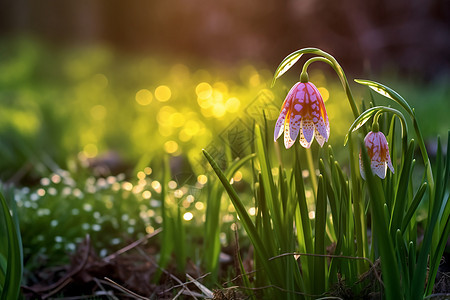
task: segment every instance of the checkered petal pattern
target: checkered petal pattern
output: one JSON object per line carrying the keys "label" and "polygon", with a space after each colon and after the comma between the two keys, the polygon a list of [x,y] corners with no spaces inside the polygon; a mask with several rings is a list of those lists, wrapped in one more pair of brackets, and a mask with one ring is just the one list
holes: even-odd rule
{"label": "checkered petal pattern", "polygon": [[274,142],[284,133],[284,142],[286,149],[290,148],[295,142],[298,136],[300,144],[305,148],[309,148],[315,138],[321,147],[327,142],[330,134],[330,127],[327,114],[323,100],[317,88],[310,82],[303,83],[298,81],[290,90],[281,108],[280,114],[275,125]]}

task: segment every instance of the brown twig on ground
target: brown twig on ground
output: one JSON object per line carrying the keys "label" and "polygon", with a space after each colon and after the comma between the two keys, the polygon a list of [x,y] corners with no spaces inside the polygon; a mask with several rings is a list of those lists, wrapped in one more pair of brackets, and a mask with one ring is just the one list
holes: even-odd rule
{"label": "brown twig on ground", "polygon": [[144,242],[149,239],[158,234],[162,231],[162,228],[158,228],[158,229],[151,233],[150,233],[136,241],[120,249],[114,253],[104,258],[103,260],[107,262],[114,259],[118,256],[136,247]]}
{"label": "brown twig on ground", "polygon": [[139,295],[135,293],[130,290],[129,290],[122,286],[110,279],[106,277],[104,279],[111,284],[109,285],[113,287],[114,287],[119,290],[134,297],[138,299],[144,300],[148,300],[151,298],[147,298],[143,296]]}

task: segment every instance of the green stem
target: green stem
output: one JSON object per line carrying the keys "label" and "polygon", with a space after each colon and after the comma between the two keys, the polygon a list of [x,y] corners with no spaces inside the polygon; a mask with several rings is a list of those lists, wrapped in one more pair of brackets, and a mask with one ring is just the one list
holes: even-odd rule
{"label": "green stem", "polygon": [[319,61],[324,62],[330,65],[338,75],[340,79],[342,85],[346,93],[350,105],[355,118],[359,117],[359,112],[348,82],[348,81],[342,68],[337,61],[333,56],[321,50],[317,50],[317,54],[321,55],[323,57],[314,57],[310,59],[303,65],[302,74],[307,74],[306,72],[309,65],[314,62]]}
{"label": "green stem", "polygon": [[338,75],[340,79],[342,85],[345,91],[354,116],[356,119],[360,114],[355,101],[349,85],[348,81],[342,68],[337,61],[333,56],[323,51],[319,50],[319,54],[331,61],[333,65],[333,68]]}
{"label": "green stem", "polygon": [[328,64],[332,67],[334,67],[333,63],[328,59],[324,57],[312,57],[314,58],[310,58],[308,61],[307,60],[303,66],[301,75],[302,74],[307,74],[307,69],[311,63],[316,62],[318,61],[327,63]]}
{"label": "green stem", "polygon": [[306,148],[306,152],[308,167],[310,174],[311,181],[314,197],[316,200],[317,183],[316,173],[315,171],[313,158],[311,149],[310,148]]}

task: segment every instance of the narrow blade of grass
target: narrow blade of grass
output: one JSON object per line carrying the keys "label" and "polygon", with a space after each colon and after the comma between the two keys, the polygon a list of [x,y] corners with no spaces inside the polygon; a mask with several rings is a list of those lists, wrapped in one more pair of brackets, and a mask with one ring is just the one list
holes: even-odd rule
{"label": "narrow blade of grass", "polygon": [[14,299],[18,299],[19,294],[23,268],[22,257],[22,248],[17,230],[12,218],[6,200],[0,192],[1,211],[2,215],[0,217],[4,220],[6,227],[6,232],[8,244],[8,252],[6,258],[6,270],[4,280],[2,283],[3,288],[1,292],[0,299],[4,300]]}

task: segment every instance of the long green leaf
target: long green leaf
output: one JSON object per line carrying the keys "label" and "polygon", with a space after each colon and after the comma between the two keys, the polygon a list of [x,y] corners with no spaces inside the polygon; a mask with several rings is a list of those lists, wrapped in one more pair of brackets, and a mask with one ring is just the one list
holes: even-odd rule
{"label": "long green leaf", "polygon": [[[315,221],[315,239],[314,254],[325,254],[325,232],[327,209],[327,201],[326,190],[323,176],[319,175],[317,198]],[[326,289],[326,281],[325,257],[314,257],[314,287],[315,294],[319,294],[323,293]]]}
{"label": "long green leaf", "polygon": [[405,299],[409,299],[409,292],[408,288],[410,285],[410,281],[408,263],[408,254],[406,246],[401,233],[399,229],[396,232],[396,242],[397,258],[400,263],[401,270],[402,274],[402,284],[401,288],[405,295]]}
{"label": "long green leaf", "polygon": [[[282,225],[283,223],[283,216],[281,212],[282,205],[281,201],[279,201],[277,192],[276,191],[269,160],[266,152],[263,140],[263,135],[259,126],[255,124],[255,138],[256,148],[258,160],[260,164],[261,170],[262,183],[264,186],[265,196],[266,202],[270,211],[272,219],[274,224],[274,228],[275,232],[282,231],[283,229]],[[279,233],[277,237],[279,243],[281,238]]]}
{"label": "long green leaf", "polygon": [[401,231],[402,233],[403,234],[410,223],[410,222],[420,203],[427,188],[427,184],[425,181],[420,187],[416,193],[416,194],[402,221]]}
{"label": "long green leaf", "polygon": [[283,286],[281,281],[282,277],[280,271],[276,268],[274,268],[274,264],[269,264],[268,260],[270,257],[262,241],[259,236],[255,226],[252,221],[245,208],[237,193],[231,185],[224,174],[210,154],[205,150],[203,150],[203,153],[218,177],[228,194],[237,212],[246,232],[255,248],[256,254],[260,256],[260,261],[263,267],[266,271],[268,275],[271,279],[273,283]]}
{"label": "long green leaf", "polygon": [[[445,163],[440,143],[440,139],[438,137],[438,151],[436,161],[437,166],[436,173],[436,185],[434,205],[439,207],[439,216],[434,233],[430,254],[431,254],[430,267],[430,275],[429,282],[427,287],[426,294],[431,294],[437,272],[449,233],[448,222],[450,211],[449,197],[444,201],[445,188],[449,178],[450,170],[450,164],[448,150],[450,147],[450,140],[448,140],[447,149],[447,157]],[[450,137],[450,130],[447,136]]]}
{"label": "long green leaf", "polygon": [[8,252],[6,260],[6,273],[5,280],[3,283],[3,288],[1,292],[0,299],[3,300],[18,299],[23,270],[21,245],[20,243],[19,234],[16,229],[7,204],[5,199],[1,193],[0,194],[1,210],[2,214],[0,217],[5,221],[8,244]]}
{"label": "long green leaf", "polygon": [[390,99],[395,101],[405,109],[408,113],[408,114],[413,115],[413,111],[405,99],[392,89],[380,83],[374,81],[368,80],[359,79],[355,79],[355,82],[359,83],[359,84],[367,86],[376,92]]}
{"label": "long green leaf", "polygon": [[366,174],[366,180],[369,191],[373,216],[373,223],[376,236],[375,237],[377,243],[381,254],[381,264],[383,281],[385,286],[386,299],[401,299],[402,295],[399,288],[400,282],[400,276],[398,270],[398,265],[392,241],[389,237],[389,231],[385,216],[384,210],[385,198],[382,189],[380,179],[375,177],[372,173],[370,160],[364,143],[361,139],[360,144],[362,155],[363,166]]}
{"label": "long green leaf", "polygon": [[[215,182],[208,197],[206,210],[205,231],[205,253],[203,261],[204,261],[207,268],[212,273],[213,281],[216,280],[218,268],[218,261],[220,253],[220,240],[219,236],[220,230],[220,211],[221,197],[223,192],[223,188],[220,182]],[[225,175],[228,180],[247,162],[255,157],[255,154],[250,154],[239,160],[233,162],[226,171]]]}
{"label": "long green leaf", "polygon": [[409,185],[412,170],[412,166],[414,149],[414,140],[411,140],[407,152],[404,157],[404,164],[401,173],[395,197],[395,201],[393,211],[390,222],[390,228],[391,236],[394,238],[397,230],[401,228],[406,206],[408,183]]}
{"label": "long green leaf", "polygon": [[305,48],[296,51],[290,54],[286,57],[285,57],[277,68],[273,77],[271,87],[273,87],[275,83],[276,79],[283,75],[286,72],[300,59],[303,54],[308,53],[312,53],[316,51],[318,49],[312,48]]}

